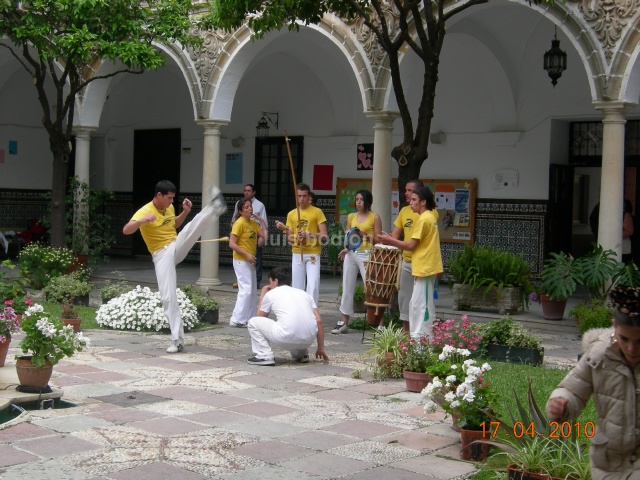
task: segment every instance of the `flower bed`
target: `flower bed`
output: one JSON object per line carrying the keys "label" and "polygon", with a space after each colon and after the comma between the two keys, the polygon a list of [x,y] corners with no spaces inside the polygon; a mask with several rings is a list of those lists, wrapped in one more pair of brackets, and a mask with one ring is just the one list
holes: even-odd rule
{"label": "flower bed", "polygon": [[[159,331],[163,329],[169,329],[169,325],[164,313],[162,302],[159,292],[153,292],[147,287],[136,286],[133,290],[114,298],[99,308],[96,315],[96,322],[101,326],[120,330],[143,331]],[[181,290],[177,289],[178,306],[180,310],[185,331],[189,330],[199,322],[196,308],[193,304]]]}

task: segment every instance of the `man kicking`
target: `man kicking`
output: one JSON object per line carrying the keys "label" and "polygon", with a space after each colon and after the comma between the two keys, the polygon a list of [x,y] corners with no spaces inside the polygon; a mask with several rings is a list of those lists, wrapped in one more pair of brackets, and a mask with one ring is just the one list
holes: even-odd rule
{"label": "man kicking", "polygon": [[[303,290],[291,288],[291,269],[280,266],[272,269],[269,275],[269,285],[263,286],[258,306],[257,316],[250,319],[247,325],[251,338],[254,356],[248,360],[248,364],[271,366],[275,365],[274,355],[272,347],[288,349],[295,360],[300,363],[309,363],[308,347],[317,339],[316,358],[321,358],[325,361],[329,360],[324,350],[324,331],[322,321],[316,305],[312,297]],[[270,311],[275,314],[277,321],[268,318]]]}
{"label": "man kicking", "polygon": [[173,203],[177,189],[173,183],[167,180],[162,180],[156,184],[153,200],[140,208],[123,228],[123,234],[130,235],[139,230],[152,257],[165,315],[171,329],[171,342],[167,350],[168,354],[182,351],[184,342],[184,330],[177,299],[176,265],[182,261],[195,243],[206,230],[213,226],[215,221],[228,210],[223,197],[218,187],[210,187],[210,201],[178,234],[176,229],[182,226],[192,207],[192,202],[186,198],[182,201],[182,212],[176,217]]}

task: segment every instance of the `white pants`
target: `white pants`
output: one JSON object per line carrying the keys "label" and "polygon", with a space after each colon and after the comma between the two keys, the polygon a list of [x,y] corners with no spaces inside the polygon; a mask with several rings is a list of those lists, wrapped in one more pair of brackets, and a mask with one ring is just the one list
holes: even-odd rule
{"label": "white pants", "polygon": [[410,303],[409,318],[410,332],[411,338],[418,338],[422,335],[431,335],[432,331],[432,327],[435,317],[435,306],[433,293],[434,291],[434,283],[436,275],[425,277],[415,277],[413,291]]}
{"label": "white pants", "polygon": [[[320,263],[321,259],[320,254],[304,254],[302,262],[299,253],[292,253],[292,287],[304,290],[311,296],[317,306],[319,291],[320,269]],[[306,281],[306,289],[305,286],[305,279]]]}
{"label": "white pants", "polygon": [[412,269],[412,264],[403,259],[400,276],[400,284],[398,294],[398,300],[400,316],[398,317],[403,321],[409,321],[410,303],[414,286],[414,278],[411,273]]}
{"label": "white pants", "polygon": [[235,259],[234,258],[233,265],[238,285],[238,291],[237,300],[231,316],[230,321],[239,324],[246,324],[251,317],[256,315],[257,307],[257,303],[256,292],[257,288],[256,271],[249,262]]}
{"label": "white pants", "polygon": [[184,227],[173,242],[152,254],[158,285],[159,292],[161,296],[165,315],[170,327],[172,340],[181,340],[184,336],[184,330],[180,311],[178,307],[176,290],[177,286],[176,273],[176,265],[182,261],[196,242],[206,230],[213,226],[218,217],[214,212],[212,204],[208,204],[188,223]]}
{"label": "white pants", "polygon": [[365,277],[365,262],[369,261],[370,250],[360,252],[354,251],[348,251],[344,259],[343,270],[343,276],[341,304],[339,309],[342,314],[350,316],[354,316],[354,302],[353,297],[357,279],[358,271],[364,283]]}
{"label": "white pants", "polygon": [[258,359],[267,360],[274,360],[274,354],[272,348],[275,347],[289,350],[293,359],[298,359],[308,354],[308,348],[312,345],[316,338],[316,336],[306,339],[285,339],[282,330],[276,321],[266,317],[252,317],[248,323],[248,330],[251,337],[252,347],[253,352]]}

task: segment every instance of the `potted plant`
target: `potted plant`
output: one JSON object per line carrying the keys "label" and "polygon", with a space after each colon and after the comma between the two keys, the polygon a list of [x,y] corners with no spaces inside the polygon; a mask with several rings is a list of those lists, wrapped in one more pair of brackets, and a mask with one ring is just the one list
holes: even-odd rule
{"label": "potted plant", "polygon": [[80,331],[80,327],[82,320],[73,305],[73,297],[63,299],[62,306],[61,319],[64,325],[68,325],[72,326],[74,332],[77,333]]}
{"label": "potted plant", "polygon": [[20,327],[14,310],[9,306],[4,306],[0,312],[0,367],[3,367],[5,362],[12,336]]}
{"label": "potted plant", "polygon": [[37,289],[41,289],[48,284],[50,280],[58,276],[66,274],[75,261],[75,257],[72,251],[63,247],[58,248],[44,245],[35,242],[27,245],[20,253],[18,257],[18,264],[21,273],[28,281],[31,288]]}
{"label": "potted plant", "polygon": [[8,274],[18,266],[14,264],[9,260],[5,260],[0,263],[0,299],[4,301],[11,300],[24,296],[26,293],[27,279],[20,274],[17,275],[13,273]]}
{"label": "potted plant", "polygon": [[517,313],[519,308],[528,309],[529,295],[533,290],[533,286],[530,281],[530,266],[522,257],[505,251],[500,251],[487,246],[467,245],[463,249],[457,252],[448,260],[446,271],[452,278],[453,286],[453,310],[467,310],[473,307],[488,307],[497,308],[500,314],[511,313]]}
{"label": "potted plant", "polygon": [[105,280],[102,287],[100,288],[99,292],[101,296],[103,305],[108,302],[108,301],[132,290],[133,287],[124,279],[124,275],[120,272],[114,271],[118,276],[118,280],[114,281],[110,279]]}
{"label": "potted plant", "polygon": [[[551,424],[537,403],[529,382],[527,403],[523,404],[514,390],[514,396],[517,409],[516,414],[509,409],[509,420],[498,418],[492,411],[491,416],[492,423],[486,423],[483,434],[485,438],[478,442],[498,447],[508,459],[507,478],[511,480],[558,479],[590,479],[590,464],[587,444],[578,439],[577,428],[571,428],[570,433],[565,429],[562,434],[550,435],[556,426]],[[582,435],[591,438],[596,432],[592,421],[580,426]]]}
{"label": "potted plant", "polygon": [[[159,292],[153,291],[148,287],[142,287],[138,285],[132,290],[113,299],[99,308],[96,313],[96,321],[99,326],[120,330],[143,331],[157,331],[169,329],[169,325],[164,313],[162,301]],[[195,305],[191,302],[182,290],[177,288],[178,307],[181,313],[181,317],[185,330],[190,330],[199,321]]]}
{"label": "potted plant", "polygon": [[425,335],[417,339],[411,338],[401,343],[403,375],[406,385],[408,391],[415,392],[421,392],[432,379],[429,369],[436,360],[437,356],[436,352],[430,343],[429,337]]}
{"label": "potted plant", "polygon": [[569,313],[569,317],[574,319],[579,330],[583,334],[588,330],[596,328],[607,328],[611,327],[614,313],[599,300],[591,300],[585,303],[582,303],[574,307]]}
{"label": "potted plant", "polygon": [[534,365],[538,365],[542,364],[544,356],[544,348],[542,347],[540,338],[532,334],[524,327],[520,324],[516,322],[509,316],[505,316],[500,319],[485,323],[480,326],[480,333],[482,337],[481,350],[482,354],[488,358],[494,360],[515,363],[529,363]]}
{"label": "potted plant", "polygon": [[204,292],[198,288],[195,288],[190,285],[181,287],[181,289],[197,309],[198,317],[202,323],[217,324],[219,319],[219,307],[220,305],[218,300],[210,296],[209,292]]}
{"label": "potted plant", "polygon": [[379,329],[370,340],[367,340],[369,347],[364,354],[374,359],[373,374],[374,378],[381,380],[388,376],[393,377],[397,377],[401,376],[402,370],[402,366],[404,359],[401,345],[408,341],[408,334],[402,330],[401,326],[391,325]]}
{"label": "potted plant", "polygon": [[617,285],[628,286],[640,286],[640,273],[634,264],[627,265],[618,261],[616,252],[612,250],[604,250],[602,246],[595,246],[593,250],[583,257],[575,258],[563,252],[551,253],[549,257],[545,262],[542,272],[542,292],[540,298],[545,318],[550,319],[563,319],[567,298],[574,294],[578,285],[584,286],[587,290],[591,299],[595,299],[603,303],[609,290]]}
{"label": "potted plant", "polygon": [[467,349],[471,351],[476,351],[482,340],[481,328],[479,324],[472,323],[467,315],[462,315],[459,321],[452,319],[443,320],[439,318],[435,318],[432,328],[431,342],[433,346],[442,348],[446,345]]}
{"label": "potted plant", "polygon": [[22,323],[21,322],[22,316],[28,307],[30,307],[34,303],[31,298],[31,294],[26,294],[26,295],[14,298],[13,300],[5,300],[4,305],[12,307],[17,317],[18,324]]}
{"label": "potted plant", "polygon": [[89,302],[89,294],[93,287],[85,278],[87,274],[81,269],[72,273],[53,278],[47,286],[43,288],[43,292],[46,296],[47,300],[61,303],[67,298],[71,298],[74,304],[88,306]]}
{"label": "potted plant", "polygon": [[488,453],[489,445],[475,442],[483,438],[485,426],[491,422],[491,415],[495,414],[494,405],[496,401],[496,394],[492,390],[490,384],[484,380],[484,374],[492,368],[487,362],[478,367],[473,359],[464,359],[470,354],[469,350],[446,346],[438,358],[438,373],[426,387],[423,392],[426,403],[424,408],[425,412],[434,412],[438,405],[448,414],[456,418],[461,435],[461,448],[460,455],[462,459],[479,461],[485,459]]}
{"label": "potted plant", "polygon": [[74,333],[71,326],[65,326],[60,319],[53,318],[38,304],[34,304],[26,310],[22,323],[22,329],[25,335],[19,344],[23,355],[16,355],[16,369],[21,386],[33,387],[39,391],[46,391],[53,367],[64,357],[70,357],[84,349],[88,344],[88,339],[81,333]]}

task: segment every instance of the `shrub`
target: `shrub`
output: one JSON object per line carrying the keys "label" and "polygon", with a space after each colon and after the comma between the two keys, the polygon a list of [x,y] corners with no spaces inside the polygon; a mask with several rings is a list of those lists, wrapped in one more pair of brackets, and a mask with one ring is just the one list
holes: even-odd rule
{"label": "shrub", "polygon": [[47,246],[37,243],[31,243],[24,248],[20,253],[18,257],[18,262],[21,273],[29,281],[31,288],[37,289],[41,289],[47,285],[51,279],[63,275],[68,272],[70,267],[75,263],[75,257],[72,251],[63,247],[60,248]]}

